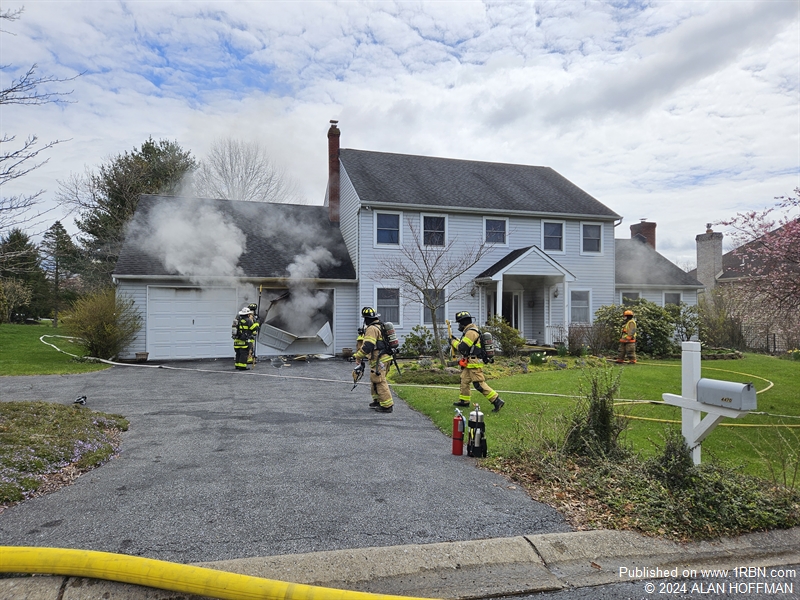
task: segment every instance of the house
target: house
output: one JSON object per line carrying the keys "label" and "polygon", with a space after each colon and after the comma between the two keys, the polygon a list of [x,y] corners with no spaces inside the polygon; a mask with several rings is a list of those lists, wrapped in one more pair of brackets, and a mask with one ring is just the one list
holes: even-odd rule
{"label": "house", "polygon": [[[261,300],[260,316],[266,322],[259,337],[259,354],[336,353],[354,345],[362,306],[374,306],[385,320],[393,322],[401,340],[418,324],[430,324],[430,317],[421,305],[404,296],[400,282],[374,277],[383,261],[398,257],[417,231],[427,248],[446,248],[456,254],[477,243],[486,246],[482,259],[463,274],[470,293],[440,306],[438,321],[466,309],[481,323],[496,313],[504,317],[528,339],[545,345],[559,340],[570,323],[589,323],[598,307],[618,303],[636,293],[665,302],[695,302],[697,282],[679,276],[680,270],[646,244],[613,239],[622,217],[550,168],[408,155],[340,148],[340,130],[333,120],[328,131],[328,187],[323,207],[148,196],[141,198],[113,276],[119,292],[132,298],[146,324],[123,358],[147,351],[151,357],[168,359],[233,356],[229,327],[238,307]],[[619,269],[619,264],[644,266],[633,278],[633,267]]]}
{"label": "house", "polygon": [[457,310],[468,310],[479,323],[496,313],[504,317],[527,338],[549,344],[568,322],[589,322],[597,307],[615,302],[614,225],[621,217],[549,167],[457,160],[339,148],[340,131],[334,121],[329,130],[329,188],[326,201],[332,220],[339,219],[343,236],[354,263],[358,281],[358,306],[372,305],[404,336],[416,325],[431,322],[421,305],[402,297],[400,282],[371,280],[380,263],[396,255],[415,229],[426,235],[426,242],[443,247],[455,238],[454,252],[480,241],[490,246],[481,261],[464,276],[475,280],[473,293],[441,309],[450,319]]}
{"label": "house", "polygon": [[684,271],[656,251],[656,223],[642,221],[630,226],[631,239],[615,239],[615,281],[616,285],[615,304],[623,304],[631,300],[645,299],[661,306],[686,304],[692,306],[697,305],[698,293],[704,286],[692,274]]}

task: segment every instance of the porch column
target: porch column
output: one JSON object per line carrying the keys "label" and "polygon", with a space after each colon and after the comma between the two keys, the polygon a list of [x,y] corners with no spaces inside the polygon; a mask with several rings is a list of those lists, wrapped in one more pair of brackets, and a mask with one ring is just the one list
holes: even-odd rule
{"label": "porch column", "polygon": [[495,302],[495,314],[502,317],[502,309],[503,301],[502,303],[503,287],[503,276],[497,282]]}

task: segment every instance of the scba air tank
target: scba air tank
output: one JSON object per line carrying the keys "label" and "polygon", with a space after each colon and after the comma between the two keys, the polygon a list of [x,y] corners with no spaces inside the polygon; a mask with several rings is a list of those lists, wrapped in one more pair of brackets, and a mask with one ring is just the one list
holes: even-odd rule
{"label": "scba air tank", "polygon": [[479,458],[485,458],[487,455],[487,446],[485,432],[484,414],[480,411],[480,407],[476,404],[475,410],[470,412],[468,423],[469,434],[467,450],[468,456]]}
{"label": "scba air tank", "polygon": [[482,344],[487,357],[493,360],[495,353],[494,343],[492,334],[487,331],[482,333]]}
{"label": "scba air tank", "polygon": [[399,341],[395,331],[394,325],[390,322],[384,322],[384,333],[386,342],[392,352],[396,351],[399,347]]}

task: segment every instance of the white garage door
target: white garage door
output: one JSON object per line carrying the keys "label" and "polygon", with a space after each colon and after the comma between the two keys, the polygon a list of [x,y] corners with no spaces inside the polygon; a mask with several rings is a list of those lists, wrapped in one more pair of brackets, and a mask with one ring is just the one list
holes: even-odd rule
{"label": "white garage door", "polygon": [[230,336],[231,324],[238,309],[236,288],[179,288],[148,286],[147,318],[147,349],[150,359],[179,359],[233,357],[232,341]]}

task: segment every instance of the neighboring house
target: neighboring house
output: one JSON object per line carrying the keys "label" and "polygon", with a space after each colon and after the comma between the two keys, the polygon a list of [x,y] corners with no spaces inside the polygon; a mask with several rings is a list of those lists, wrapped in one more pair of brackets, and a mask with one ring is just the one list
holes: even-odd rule
{"label": "neighboring house", "polygon": [[684,271],[656,251],[655,223],[644,221],[630,226],[631,239],[615,239],[616,258],[615,277],[616,283],[614,304],[623,304],[631,300],[645,299],[661,306],[685,304],[692,306],[697,304],[698,294],[703,288],[703,284],[697,280],[693,274]]}
{"label": "neighboring house", "polygon": [[[354,345],[362,306],[373,306],[394,325],[401,340],[418,324],[430,325],[430,317],[421,305],[402,295],[400,282],[376,279],[377,269],[410,242],[412,226],[432,249],[453,243],[451,253],[483,242],[489,246],[481,261],[463,275],[472,284],[470,294],[442,306],[438,317],[452,319],[456,311],[468,309],[480,324],[496,313],[504,317],[528,339],[545,345],[558,341],[571,323],[590,323],[599,306],[621,303],[624,295],[639,294],[660,304],[678,301],[694,304],[699,284],[679,270],[646,244],[613,238],[620,216],[550,168],[340,149],[338,125],[333,120],[328,133],[329,181],[324,207],[143,196],[113,276],[120,292],[133,298],[146,324],[123,358],[147,351],[151,358],[192,358],[233,356],[229,326],[237,310],[262,294],[261,317],[270,306],[259,342],[259,354],[337,353]],[[318,314],[287,320],[279,313],[306,296],[323,301]]]}

